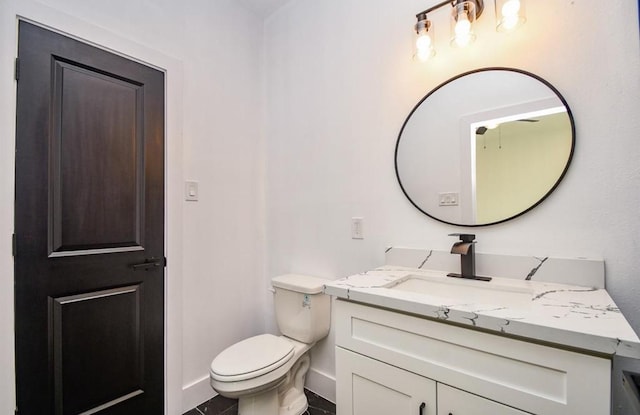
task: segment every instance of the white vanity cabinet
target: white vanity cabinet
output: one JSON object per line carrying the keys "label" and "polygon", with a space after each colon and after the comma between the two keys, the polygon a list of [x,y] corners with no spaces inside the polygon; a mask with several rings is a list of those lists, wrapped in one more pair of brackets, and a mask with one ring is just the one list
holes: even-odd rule
{"label": "white vanity cabinet", "polygon": [[526,414],[549,415],[607,415],[610,410],[610,380],[611,360],[506,337],[381,308],[338,299],[335,303],[337,406],[338,415],[489,415],[522,415]]}

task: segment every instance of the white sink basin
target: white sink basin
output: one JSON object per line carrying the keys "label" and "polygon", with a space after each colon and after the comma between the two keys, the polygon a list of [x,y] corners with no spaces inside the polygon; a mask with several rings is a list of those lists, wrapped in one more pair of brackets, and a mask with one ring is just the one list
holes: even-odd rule
{"label": "white sink basin", "polygon": [[435,277],[411,275],[389,289],[422,294],[439,297],[453,303],[486,304],[509,307],[517,306],[521,307],[528,306],[531,302],[534,292],[529,288],[516,285],[521,281],[510,281],[503,279],[494,279],[490,282],[444,277]]}

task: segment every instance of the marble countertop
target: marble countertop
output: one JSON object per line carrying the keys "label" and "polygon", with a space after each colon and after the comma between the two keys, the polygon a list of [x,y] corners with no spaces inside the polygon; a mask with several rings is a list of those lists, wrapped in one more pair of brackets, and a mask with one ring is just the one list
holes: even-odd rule
{"label": "marble countertop", "polygon": [[640,359],[640,340],[605,289],[536,281],[526,281],[503,278],[495,278],[490,282],[462,280],[446,277],[444,272],[393,266],[385,266],[374,270],[336,280],[325,285],[325,293],[341,298],[469,326],[592,352]]}

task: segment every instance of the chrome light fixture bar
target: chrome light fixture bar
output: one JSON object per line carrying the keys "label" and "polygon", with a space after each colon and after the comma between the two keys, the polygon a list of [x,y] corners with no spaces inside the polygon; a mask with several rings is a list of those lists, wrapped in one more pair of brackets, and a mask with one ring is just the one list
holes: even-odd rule
{"label": "chrome light fixture bar", "polygon": [[[481,16],[485,6],[484,0],[447,0],[436,4],[417,14],[416,13],[417,22],[414,27],[417,37],[415,41],[415,57],[422,61],[426,61],[435,55],[435,42],[433,24],[428,18],[428,14],[447,5],[451,6],[451,31],[450,44],[454,47],[466,47],[475,40],[474,25],[475,21]],[[511,31],[522,25],[526,20],[524,12],[524,0],[494,0],[495,4],[497,30],[501,32]]]}

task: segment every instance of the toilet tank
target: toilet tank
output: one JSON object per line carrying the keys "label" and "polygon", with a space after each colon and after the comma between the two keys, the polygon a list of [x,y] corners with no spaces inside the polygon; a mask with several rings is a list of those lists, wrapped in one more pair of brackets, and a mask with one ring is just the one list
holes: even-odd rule
{"label": "toilet tank", "polygon": [[288,337],[304,343],[313,343],[323,338],[328,334],[330,326],[330,296],[323,293],[324,284],[330,281],[315,277],[295,274],[287,274],[272,278],[272,282],[275,292],[274,300],[277,323],[282,334]]}

